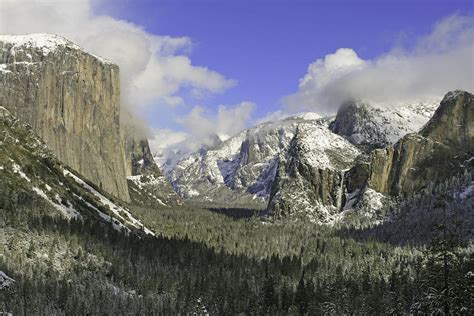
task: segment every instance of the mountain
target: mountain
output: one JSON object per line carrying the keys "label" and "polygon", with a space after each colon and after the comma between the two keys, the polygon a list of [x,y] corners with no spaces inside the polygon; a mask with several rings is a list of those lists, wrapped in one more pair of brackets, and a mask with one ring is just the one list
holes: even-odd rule
{"label": "mountain", "polygon": [[[268,203],[269,199],[280,190],[272,187],[277,174],[281,179],[285,178],[282,170],[290,169],[282,165],[289,161],[294,162],[291,158],[287,159],[288,150],[297,151],[297,147],[308,141],[307,147],[312,148],[311,137],[303,137],[295,142],[290,150],[292,140],[295,136],[298,126],[302,125],[302,134],[316,132],[313,136],[324,142],[330,142],[336,139],[344,138],[360,151],[367,152],[374,148],[381,148],[394,143],[407,133],[416,132],[428,121],[436,108],[432,102],[406,105],[400,108],[392,109],[360,102],[343,105],[334,118],[322,118],[313,113],[309,113],[276,121],[264,123],[243,131],[227,140],[190,154],[177,152],[165,157],[161,156],[156,159],[174,188],[183,199],[195,202],[224,204],[228,206],[250,206],[260,208]],[[331,193],[324,193],[325,204],[335,207],[338,194],[335,191]],[[333,191],[333,185],[340,182],[341,169],[336,169],[329,190]],[[277,205],[284,209],[282,199],[271,201],[271,208]],[[328,130],[318,135],[322,125]],[[350,170],[351,164],[344,167]],[[350,153],[347,159],[352,160]],[[342,157],[347,153],[341,152]],[[305,197],[305,203],[309,203]]]}
{"label": "mountain", "polygon": [[153,207],[171,206],[182,205],[180,198],[173,189],[167,179],[164,177],[156,163],[150,149],[148,140],[144,139],[137,139],[129,134],[125,141],[127,157],[130,162],[130,170],[128,174],[127,179],[130,197],[133,204],[142,206]]}
{"label": "mountain", "polygon": [[62,162],[76,170],[88,180],[109,193],[125,201],[140,205],[156,206],[173,205],[181,203],[169,183],[163,176],[152,158],[148,142],[144,137],[137,137],[135,131],[121,123],[119,67],[110,62],[86,52],[75,44],[59,36],[47,34],[34,34],[21,36],[0,35],[0,46],[2,53],[0,60],[0,104],[8,109],[24,122],[28,123]]}
{"label": "mountain", "polygon": [[2,140],[2,146],[0,146],[0,173],[2,181],[0,188],[0,209],[4,210],[13,209],[19,211],[23,209],[34,210],[39,213],[64,218],[69,220],[74,219],[78,220],[86,218],[109,223],[117,230],[140,235],[145,234],[154,235],[151,231],[144,226],[141,221],[134,217],[126,207],[118,200],[105,192],[89,181],[85,179],[73,169],[60,162],[41,139],[34,132],[31,127],[15,117],[4,107],[0,107],[0,133]]}
{"label": "mountain", "polygon": [[319,126],[319,122],[314,115],[292,117],[279,121],[263,123],[239,133],[223,142],[209,148],[204,148],[194,153],[186,155],[176,162],[176,159],[166,161],[162,168],[169,170],[165,174],[181,197],[193,202],[223,204],[227,206],[249,206],[261,208],[265,205],[271,190],[271,185],[275,176],[279,156],[287,150],[299,124],[304,123],[315,126]]}
{"label": "mountain", "polygon": [[368,186],[379,192],[395,195],[402,193],[413,193],[425,187],[430,183],[437,183],[474,166],[471,158],[474,156],[474,102],[473,95],[464,91],[454,91],[446,94],[432,118],[422,129],[419,133],[409,134],[404,137],[394,145],[382,150],[375,150],[370,157]]}
{"label": "mountain", "polygon": [[437,107],[440,100],[425,103],[413,104],[408,104],[401,107],[392,107],[372,105],[362,102],[354,102],[345,104],[340,107],[338,111],[335,119],[330,125],[330,129],[335,133],[345,137],[354,144],[359,145],[364,145],[370,148],[382,148],[394,143],[406,134],[419,131],[424,124],[430,119]]}
{"label": "mountain", "polygon": [[[268,206],[268,210],[274,215],[283,216],[300,212],[311,215],[316,215],[315,220],[319,222],[330,221],[331,216],[338,213],[342,207],[344,173],[354,164],[355,160],[361,153],[359,149],[343,137],[331,132],[326,120],[319,120],[318,125],[302,123],[298,125],[296,133],[291,142],[287,155],[282,155],[278,163],[278,171],[274,181]],[[311,211],[318,208],[318,214]]]}
{"label": "mountain", "polygon": [[126,179],[126,158],[120,130],[120,87],[118,66],[85,51],[73,43],[59,36],[47,34],[33,34],[17,36],[0,35],[0,42],[0,105],[8,109],[22,121],[29,124],[60,160],[82,174],[85,178],[106,191],[126,201],[130,201]]}
{"label": "mountain", "polygon": [[[473,113],[474,107],[472,94],[460,90],[446,94],[433,116],[418,133],[409,133],[392,145],[366,153],[333,138],[337,135],[324,128],[320,134],[311,128],[306,128],[301,136],[297,132],[287,156],[280,163],[268,206],[266,211],[275,216],[302,214],[319,223],[331,223],[346,216],[348,211],[358,210],[364,213],[371,214],[389,206],[390,199],[402,194],[411,195],[431,186],[435,186],[473,169],[473,147],[474,134],[473,125],[474,117]],[[324,144],[336,146],[336,150],[329,147],[331,155],[330,164],[321,163],[321,159],[315,159],[310,157],[323,155],[328,149]],[[358,126],[368,126],[363,122]],[[334,122],[330,125],[334,130]]]}

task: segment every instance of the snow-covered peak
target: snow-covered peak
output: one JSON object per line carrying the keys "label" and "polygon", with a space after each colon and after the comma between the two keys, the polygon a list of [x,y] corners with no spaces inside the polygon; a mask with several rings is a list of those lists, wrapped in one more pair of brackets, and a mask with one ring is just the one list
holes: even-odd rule
{"label": "snow-covered peak", "polygon": [[418,132],[424,124],[428,121],[435,111],[439,104],[439,99],[428,101],[408,104],[401,106],[392,107],[370,104],[363,102],[357,102],[345,105],[340,108],[335,119],[331,124],[331,130],[336,133],[345,137],[355,144],[368,145],[379,147],[383,147],[394,143],[408,133]]}
{"label": "snow-covered peak", "polygon": [[67,47],[75,49],[82,49],[72,42],[60,36],[46,33],[34,33],[36,34],[18,35],[0,35],[0,42],[8,43],[12,45],[12,52],[18,49],[27,48],[37,48],[41,49],[44,55],[48,55],[50,52],[54,51],[60,47]]}
{"label": "snow-covered peak", "polygon": [[336,134],[331,132],[329,128],[323,124],[319,125],[309,124],[301,124],[298,128],[298,135],[297,139],[299,147],[299,153],[306,162],[311,166],[320,169],[344,169],[361,153],[357,148],[344,138]]}
{"label": "snow-covered peak", "polygon": [[[76,50],[80,50],[85,52],[85,50],[76,44],[69,40],[61,36],[47,33],[32,33],[34,34],[18,35],[0,35],[0,42],[7,43],[11,45],[10,50],[12,54],[25,49],[37,49],[44,56],[46,56],[53,52],[54,52],[61,48],[67,48]],[[104,63],[112,63],[107,60],[88,52],[87,53],[95,57]]]}

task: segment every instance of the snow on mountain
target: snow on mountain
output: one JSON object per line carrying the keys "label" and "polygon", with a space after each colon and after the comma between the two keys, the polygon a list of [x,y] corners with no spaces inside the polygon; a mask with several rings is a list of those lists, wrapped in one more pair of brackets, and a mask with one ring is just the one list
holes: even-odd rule
{"label": "snow on mountain", "polygon": [[304,122],[311,124],[318,124],[316,118],[320,116],[308,115],[292,117],[276,121],[263,123],[243,131],[211,148],[204,148],[195,153],[185,154],[180,159],[179,155],[183,152],[178,152],[167,159],[158,158],[168,178],[177,192],[184,198],[200,202],[212,202],[236,205],[244,205],[250,203],[257,204],[264,206],[270,192],[280,154],[288,149],[298,125]]}
{"label": "snow on mountain", "polygon": [[[4,43],[1,45],[11,45],[10,52],[15,55],[26,50],[35,49],[40,52],[44,57],[56,51],[60,48],[64,48],[78,50],[85,50],[74,43],[60,36],[46,33],[33,33],[35,34],[19,35],[0,35],[0,42]],[[88,53],[104,63],[111,63],[111,62],[98,56]]]}
{"label": "snow on mountain", "polygon": [[416,104],[410,104],[400,107],[391,108],[383,106],[372,105],[362,102],[357,102],[344,105],[340,108],[335,119],[331,124],[330,128],[334,132],[345,137],[354,144],[361,145],[367,145],[380,148],[393,144],[406,134],[419,131],[423,125],[427,123],[435,111],[439,104],[440,99],[436,99]]}
{"label": "snow on mountain", "polygon": [[129,233],[138,232],[153,235],[155,234],[151,231],[124,206],[117,200],[86,180],[80,175],[59,161],[40,138],[33,132],[30,126],[21,122],[7,110],[0,106],[0,135],[2,139],[0,149],[0,175],[2,182],[0,189],[0,196],[4,197],[4,203],[18,203],[18,193],[22,196],[21,203],[26,204],[33,208],[48,212],[53,216],[60,216],[70,220],[82,220],[89,218],[101,219],[111,224],[115,229]]}
{"label": "snow on mountain", "polygon": [[328,127],[327,121],[321,120],[316,124],[303,123],[299,125],[295,136],[292,140],[287,155],[281,157],[275,181],[267,210],[276,217],[285,216],[307,216],[311,221],[327,224],[331,224],[339,219],[341,210],[344,204],[344,179],[345,171],[351,167],[361,152],[358,148],[343,137],[332,132]]}
{"label": "snow on mountain", "polygon": [[341,170],[332,165],[345,160],[345,154],[350,161],[358,151],[356,147],[346,145],[350,142],[355,145],[368,145],[372,147],[382,147],[395,142],[406,134],[420,129],[428,120],[436,108],[435,102],[428,102],[410,105],[394,109],[369,105],[359,102],[342,107],[335,118],[323,118],[315,113],[305,113],[284,119],[262,123],[213,146],[205,148],[193,153],[177,150],[167,155],[156,155],[155,159],[175,189],[183,198],[201,202],[215,202],[244,204],[253,201],[260,201],[264,203],[268,200],[281,155],[285,156],[298,128],[302,130],[298,145],[301,153],[306,152],[304,159],[308,165],[324,169]]}
{"label": "snow on mountain", "polygon": [[0,269],[0,290],[3,290],[13,285],[16,281],[12,278],[7,275],[2,271]]}

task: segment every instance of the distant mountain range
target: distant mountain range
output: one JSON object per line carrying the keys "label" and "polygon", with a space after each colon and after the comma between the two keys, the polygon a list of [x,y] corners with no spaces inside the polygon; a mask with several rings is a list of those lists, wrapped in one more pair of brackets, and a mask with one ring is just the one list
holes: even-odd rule
{"label": "distant mountain range", "polygon": [[[369,169],[382,168],[375,161],[380,153],[377,149],[395,150],[420,133],[430,139],[423,126],[441,125],[440,129],[454,129],[472,122],[472,113],[467,111],[456,126],[444,126],[438,114],[433,117],[436,110],[443,112],[449,101],[464,102],[466,108],[472,110],[472,96],[468,93],[458,91],[448,93],[442,102],[411,104],[396,108],[381,107],[359,102],[343,104],[335,117],[320,117],[308,114],[264,123],[243,131],[225,141],[182,157],[177,153],[170,159],[157,159],[175,190],[186,200],[195,203],[207,203],[232,207],[253,207],[265,209],[267,214],[287,214],[304,213],[312,220],[322,223],[330,223],[342,218],[342,213],[364,206],[366,213],[371,214],[390,197],[399,193],[394,191],[387,192],[384,186],[366,184],[376,182],[375,177],[390,177],[386,174],[378,175],[374,170],[370,176],[373,182],[368,182]],[[418,180],[426,186],[428,182],[448,178],[448,174],[433,177],[429,174]],[[472,156],[472,150],[458,153],[467,160]],[[453,176],[464,171],[457,168],[451,169]],[[405,174],[398,174],[399,180],[404,183]],[[465,166],[465,170],[469,170],[470,166]],[[400,160],[406,157],[396,157]],[[355,183],[359,186],[356,190]]]}

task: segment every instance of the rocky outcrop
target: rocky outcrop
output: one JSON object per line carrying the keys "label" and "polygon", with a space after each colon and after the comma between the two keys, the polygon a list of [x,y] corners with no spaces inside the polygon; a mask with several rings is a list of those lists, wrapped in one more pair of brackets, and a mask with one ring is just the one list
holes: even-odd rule
{"label": "rocky outcrop", "polygon": [[440,142],[448,146],[468,152],[474,153],[474,105],[473,94],[460,90],[447,93],[432,118],[420,132],[422,136],[432,139],[433,141]]}
{"label": "rocky outcrop", "polygon": [[428,103],[410,104],[400,107],[391,108],[386,106],[376,106],[361,102],[353,102],[342,105],[339,109],[335,119],[330,125],[330,129],[335,133],[345,137],[354,144],[364,146],[368,149],[383,148],[398,141],[400,138],[409,133],[418,132],[422,126],[426,123],[433,114],[436,109],[438,102],[433,101]]}
{"label": "rocky outcrop", "polygon": [[298,124],[305,122],[315,125],[317,124],[314,116],[298,116],[276,121],[266,122],[241,132],[234,136],[209,148],[204,149],[184,157],[166,174],[176,190],[184,199],[194,202],[203,203],[214,203],[229,207],[241,207],[264,208],[267,203],[278,164],[279,154],[287,152]]}
{"label": "rocky outcrop", "polygon": [[58,36],[42,34],[21,36],[0,36],[0,105],[5,107],[23,121],[31,125],[36,132],[52,150],[59,159],[80,173],[99,187],[126,201],[130,200],[126,180],[126,165],[124,147],[120,133],[120,97],[119,68],[115,65],[83,51],[76,45]]}
{"label": "rocky outcrop", "polygon": [[425,187],[431,183],[435,184],[446,179],[465,168],[472,168],[472,162],[474,138],[474,104],[473,95],[467,92],[459,91],[447,93],[433,116],[423,129],[417,134],[410,134],[404,137],[394,145],[382,150],[375,150],[370,157],[370,168],[368,178],[368,186],[379,192],[395,195],[402,193],[412,193]]}
{"label": "rocky outcrop", "polygon": [[275,217],[290,216],[301,214],[321,223],[329,223],[335,219],[345,203],[345,173],[354,163],[360,152],[357,148],[342,137],[331,132],[324,121],[320,121],[318,126],[307,124],[300,124],[296,133],[291,142],[290,148],[286,157],[281,156],[270,199],[267,209]]}
{"label": "rocky outcrop", "polygon": [[155,162],[149,146],[148,140],[144,139],[137,139],[130,135],[125,139],[126,147],[126,152],[129,162],[130,162],[127,179],[130,197],[133,204],[142,206],[155,207],[182,205],[180,198],[173,189],[168,181],[163,175]]}
{"label": "rocky outcrop", "polygon": [[134,137],[127,137],[125,142],[126,148],[126,153],[128,158],[129,164],[129,168],[127,174],[132,176],[139,175],[157,174],[161,176],[161,172],[155,162],[153,156],[150,149],[148,140],[144,138],[142,139],[137,139]]}

